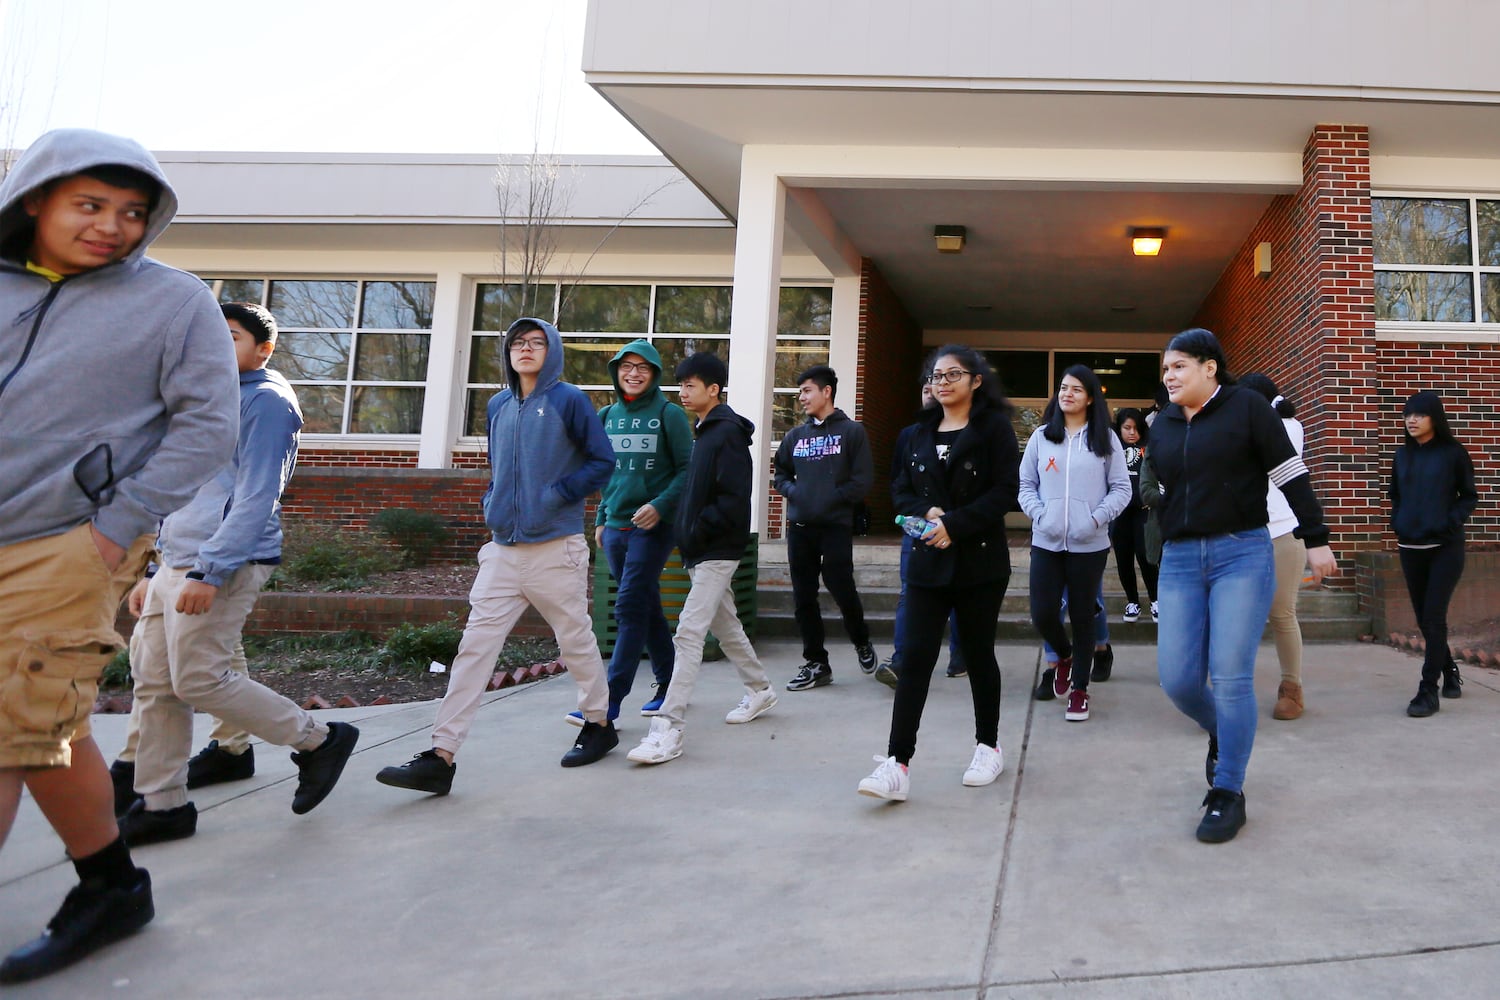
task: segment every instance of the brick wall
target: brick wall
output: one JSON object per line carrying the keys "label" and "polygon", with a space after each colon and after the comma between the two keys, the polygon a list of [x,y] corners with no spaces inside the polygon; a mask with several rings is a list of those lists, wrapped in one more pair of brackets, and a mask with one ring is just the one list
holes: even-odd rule
{"label": "brick wall", "polygon": [[417,468],[417,450],[373,449],[346,450],[342,449],[321,449],[313,448],[299,448],[298,467],[367,468]]}
{"label": "brick wall", "polygon": [[448,544],[434,557],[440,561],[468,561],[488,537],[480,504],[488,479],[484,471],[458,470],[375,469],[352,467],[330,468],[308,468],[300,463],[283,497],[283,509],[288,524],[308,523],[359,531],[367,530],[371,519],[383,509],[400,507],[431,512],[442,517],[451,534]]}
{"label": "brick wall", "polygon": [[918,382],[922,360],[922,331],[907,314],[900,301],[870,258],[862,261],[861,276],[857,381],[860,388],[860,402],[854,417],[865,425],[874,458],[874,482],[868,500],[873,534],[895,534],[889,476],[895,441],[901,429],[912,422],[919,407]]}

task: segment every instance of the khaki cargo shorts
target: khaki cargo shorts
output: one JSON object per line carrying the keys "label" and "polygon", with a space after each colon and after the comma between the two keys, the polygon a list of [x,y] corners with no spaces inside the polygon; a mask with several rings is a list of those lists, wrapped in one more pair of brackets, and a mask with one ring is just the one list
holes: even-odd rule
{"label": "khaki cargo shorts", "polygon": [[71,762],[71,744],[90,735],[89,721],[103,668],[124,643],[113,626],[122,597],[143,572],[151,550],[151,537],[143,536],[130,547],[119,568],[112,573],[101,559],[86,523],[64,533],[0,547],[0,768],[67,767]]}

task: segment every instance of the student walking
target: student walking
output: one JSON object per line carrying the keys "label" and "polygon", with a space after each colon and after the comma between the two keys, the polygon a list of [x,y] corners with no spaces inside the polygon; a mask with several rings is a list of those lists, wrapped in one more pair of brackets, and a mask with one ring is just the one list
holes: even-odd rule
{"label": "student walking", "polygon": [[[1059,656],[1052,681],[1055,698],[1066,698],[1065,720],[1076,722],[1087,721],[1091,712],[1088,692],[1096,633],[1096,614],[1088,595],[1098,594],[1109,553],[1109,525],[1132,499],[1123,449],[1110,426],[1107,403],[1097,377],[1087,366],[1073,365],[1063,373],[1058,390],[1043,412],[1041,425],[1032,433],[1020,462],[1018,502],[1033,524],[1030,578],[1031,617],[1040,634]],[[1060,622],[1063,593],[1083,596],[1069,605],[1072,640]]]}
{"label": "student walking", "polygon": [[665,701],[640,744],[629,752],[628,759],[640,764],[661,764],[682,754],[685,719],[702,662],[705,641],[711,629],[746,689],[737,706],[724,717],[727,724],[743,724],[754,720],[778,703],[776,694],[738,618],[731,582],[750,538],[750,492],[754,487],[750,449],[755,425],[721,400],[728,373],[726,363],[710,352],[698,352],[681,361],[675,370],[681,404],[696,420],[696,439],[675,521],[679,549],[690,576],[690,588],[679,616],[674,640],[675,668]]}
{"label": "student walking", "polygon": [[1001,679],[994,649],[996,622],[1011,571],[1003,515],[1016,508],[1018,450],[1010,418],[1011,410],[992,371],[977,350],[953,344],[936,351],[929,378],[939,405],[922,413],[907,440],[892,491],[894,508],[903,515],[921,517],[934,524],[912,549],[907,578],[905,648],[894,701],[887,751],[872,774],[858,783],[859,794],[898,802],[908,798],[910,763],[946,621],[956,611],[957,631],[967,668],[975,717],[975,745],[962,782],[970,787],[994,783],[1004,767],[998,736]]}
{"label": "student walking", "polygon": [[[1287,721],[1299,718],[1304,712],[1304,696],[1301,673],[1303,644],[1297,607],[1306,561],[1306,545],[1294,533],[1297,521],[1285,497],[1275,484],[1267,484],[1268,530],[1272,540],[1275,571],[1275,590],[1268,618],[1276,648],[1281,675],[1276,702],[1271,713],[1274,719]],[[1238,384],[1265,397],[1279,417],[1298,456],[1304,453],[1304,428],[1295,417],[1296,409],[1293,403],[1284,397],[1273,381],[1262,373],[1252,372],[1241,377]]]}
{"label": "student walking", "polygon": [[784,435],[775,457],[775,488],[787,501],[787,550],[796,618],[803,645],[804,662],[786,689],[801,692],[833,682],[819,599],[819,575],[840,609],[845,629],[854,646],[861,671],[874,674],[878,664],[853,574],[853,518],[873,483],[873,460],[864,428],[834,405],[839,378],[831,367],[817,364],[798,374],[798,399],[808,419]]}
{"label": "student walking", "polygon": [[1164,541],[1160,573],[1161,619],[1158,634],[1158,669],[1162,687],[1174,704],[1208,734],[1206,813],[1195,834],[1201,842],[1217,843],[1231,840],[1246,821],[1244,782],[1257,724],[1253,679],[1256,653],[1274,593],[1274,560],[1264,499],[1266,478],[1282,490],[1298,519],[1297,534],[1307,545],[1308,564],[1315,581],[1337,570],[1309,473],[1269,403],[1258,393],[1235,386],[1217,337],[1196,327],[1173,336],[1164,354],[1164,379],[1171,401],[1152,425],[1152,443],[1147,457],[1161,483],[1160,523]]}
{"label": "student walking", "polygon": [[1136,569],[1138,564],[1141,578],[1145,583],[1151,620],[1156,623],[1159,619],[1157,593],[1158,567],[1147,558],[1144,534],[1149,511],[1142,501],[1140,491],[1140,472],[1149,438],[1149,427],[1139,409],[1127,407],[1118,412],[1115,423],[1116,434],[1124,448],[1125,460],[1131,488],[1130,502],[1110,526],[1109,535],[1116,556],[1117,572],[1126,597],[1123,619],[1126,623],[1136,623],[1142,612]]}
{"label": "student walking", "polygon": [[155,916],[150,876],[135,865],[116,824],[108,768],[91,734],[89,719],[101,671],[123,642],[113,626],[120,599],[145,570],[153,532],[161,519],[185,503],[234,451],[238,421],[234,352],[222,313],[202,280],[146,257],[146,248],[168,228],[179,203],[153,155],[131,140],[82,129],[64,129],[39,137],[0,184],[0,691],[0,845],[11,831],[24,787],[59,836],[80,879],[41,935],[0,961],[0,983],[43,977],[137,931]]}
{"label": "student walking", "polygon": [[1425,646],[1419,689],[1407,707],[1408,716],[1419,718],[1431,716],[1440,710],[1439,682],[1443,698],[1460,698],[1462,679],[1448,645],[1447,609],[1463,571],[1465,558],[1465,524],[1478,503],[1473,464],[1467,450],[1454,437],[1439,394],[1423,390],[1411,396],[1403,406],[1404,444],[1395,451],[1388,493],[1391,501],[1391,527],[1396,536],[1403,574]]}
{"label": "student walking", "polygon": [[489,400],[487,418],[491,481],[483,499],[484,518],[492,536],[478,553],[478,572],[469,596],[471,609],[432,733],[432,745],[404,765],[384,767],[375,778],[383,784],[441,795],[449,793],[456,770],[455,755],[464,742],[507,636],[528,606],[535,607],[555,633],[563,660],[578,689],[578,707],[584,718],[579,737],[560,762],[565,768],[593,764],[619,744],[617,731],[607,717],[608,688],[587,608],[589,558],[583,531],[584,498],[608,483],[616,459],[603,425],[583,392],[561,378],[564,366],[562,337],[552,323],[525,317],[511,324],[501,343],[508,386]]}

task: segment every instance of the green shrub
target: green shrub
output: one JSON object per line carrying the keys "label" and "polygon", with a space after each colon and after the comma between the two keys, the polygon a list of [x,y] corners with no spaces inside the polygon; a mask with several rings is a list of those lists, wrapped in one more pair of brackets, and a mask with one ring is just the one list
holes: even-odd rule
{"label": "green shrub", "polygon": [[284,538],[282,570],[293,580],[321,585],[331,590],[354,589],[367,584],[372,576],[398,568],[398,557],[381,543],[359,533],[320,526],[299,526],[295,528],[288,527]]}
{"label": "green shrub", "polygon": [[130,671],[130,665],[128,649],[121,649],[105,666],[100,682],[101,686],[108,687],[131,687],[133,683]]}
{"label": "green shrub", "polygon": [[464,630],[456,615],[450,615],[441,621],[425,624],[402,623],[389,632],[384,643],[384,652],[392,666],[408,666],[425,669],[433,660],[452,665]]}
{"label": "green shrub", "polygon": [[370,523],[372,527],[400,549],[410,566],[425,566],[434,552],[449,540],[450,532],[440,517],[436,514],[405,508],[389,508],[381,511]]}

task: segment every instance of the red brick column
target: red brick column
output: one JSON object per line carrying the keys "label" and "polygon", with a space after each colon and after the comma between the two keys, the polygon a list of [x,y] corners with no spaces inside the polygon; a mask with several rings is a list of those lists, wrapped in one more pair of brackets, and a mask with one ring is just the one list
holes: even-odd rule
{"label": "red brick column", "polygon": [[860,402],[854,417],[864,423],[872,449],[874,464],[874,481],[869,498],[872,534],[894,532],[889,475],[895,440],[901,429],[912,421],[919,407],[918,380],[922,358],[922,330],[910,318],[901,302],[870,259],[862,260],[857,378]]}

